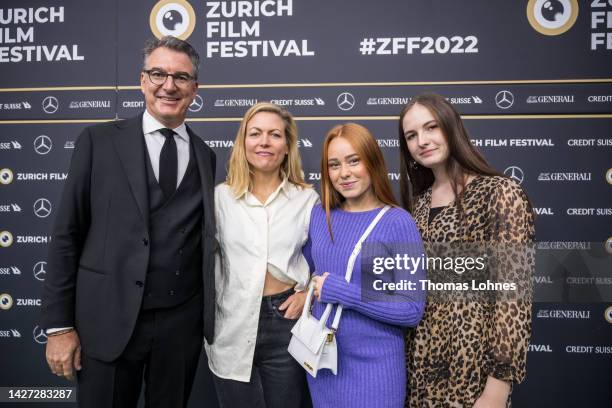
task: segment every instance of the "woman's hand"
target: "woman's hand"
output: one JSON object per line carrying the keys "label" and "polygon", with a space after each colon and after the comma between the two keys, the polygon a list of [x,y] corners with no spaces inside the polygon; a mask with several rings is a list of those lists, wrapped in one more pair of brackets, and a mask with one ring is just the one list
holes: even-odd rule
{"label": "woman's hand", "polygon": [[314,285],[314,294],[316,297],[318,301],[320,301],[323,285],[325,280],[329,274],[328,272],[324,272],[321,276],[315,276],[311,279]]}
{"label": "woman's hand", "polygon": [[495,378],[489,375],[484,391],[476,401],[473,408],[505,408],[507,404],[507,401],[510,390],[510,385],[506,382]]}
{"label": "woman's hand", "polygon": [[281,311],[285,311],[284,317],[287,319],[297,319],[302,312],[305,302],[306,296],[306,292],[303,291],[295,293],[286,299],[278,308]]}
{"label": "woman's hand", "polygon": [[486,394],[482,394],[476,401],[472,408],[506,408],[506,402],[500,402],[498,399]]}

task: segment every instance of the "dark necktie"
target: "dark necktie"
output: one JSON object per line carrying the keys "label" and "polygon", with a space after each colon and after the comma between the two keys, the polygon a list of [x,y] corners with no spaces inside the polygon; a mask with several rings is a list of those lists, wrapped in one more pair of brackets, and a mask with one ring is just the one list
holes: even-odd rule
{"label": "dark necktie", "polygon": [[165,137],[165,141],[161,150],[159,165],[159,184],[163,192],[166,199],[170,198],[176,189],[178,160],[176,143],[173,137],[175,133],[172,129],[164,128],[158,131]]}

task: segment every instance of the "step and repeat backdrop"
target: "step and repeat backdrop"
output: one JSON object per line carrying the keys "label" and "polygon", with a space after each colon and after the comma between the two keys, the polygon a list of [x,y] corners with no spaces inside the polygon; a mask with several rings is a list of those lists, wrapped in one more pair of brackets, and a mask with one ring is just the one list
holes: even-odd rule
{"label": "step and repeat backdrop", "polygon": [[[606,0],[426,0],[335,1],[315,0],[241,0],[233,1],[177,0],[133,0],[128,2],[89,0],[2,0],[0,12],[0,386],[70,386],[50,373],[44,360],[46,336],[38,325],[50,232],[77,134],[89,124],[135,116],[145,108],[139,85],[143,43],[152,36],[174,35],[193,43],[202,57],[199,92],[189,108],[189,124],[218,155],[217,182],[224,181],[227,161],[242,114],[257,101],[270,101],[286,107],[296,116],[306,179],[318,187],[320,179],[319,158],[325,133],[337,123],[352,121],[365,125],[375,134],[389,164],[389,177],[397,190],[399,155],[397,119],[401,107],[417,94],[428,90],[444,95],[463,115],[474,143],[499,170],[520,183],[536,206],[539,262],[534,282],[533,336],[529,347],[527,380],[515,388],[513,402],[516,407],[608,407],[612,398],[612,118],[612,1]],[[217,407],[203,355],[190,407]]]}

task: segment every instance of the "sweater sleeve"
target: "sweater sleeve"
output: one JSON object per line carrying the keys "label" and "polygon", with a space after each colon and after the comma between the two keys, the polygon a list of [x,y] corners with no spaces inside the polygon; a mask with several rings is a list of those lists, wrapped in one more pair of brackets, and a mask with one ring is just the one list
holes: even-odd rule
{"label": "sweater sleeve", "polygon": [[[374,274],[368,260],[361,266],[369,269],[362,269],[361,279],[351,279],[350,283],[346,282],[343,276],[333,275],[328,275],[323,284],[321,295],[321,301],[327,303],[340,303],[347,309],[351,309],[363,314],[375,320],[394,325],[414,327],[418,324],[423,314],[425,301],[425,294],[421,289],[419,280],[425,280],[425,271],[421,264],[414,268],[405,268],[397,264],[380,275]],[[393,209],[383,217],[366,242],[364,248],[368,245],[381,256],[387,259],[395,258],[399,249],[405,250],[400,256],[406,255],[412,259],[422,258],[423,252],[423,245],[418,231],[414,222],[406,211]],[[390,284],[413,282],[413,289],[404,288],[397,290],[378,290],[382,285],[372,285],[377,280]],[[372,259],[369,255],[365,259]]]}
{"label": "sweater sleeve", "polygon": [[311,239],[309,233],[309,237],[302,250],[303,255],[306,260],[308,264],[311,275],[313,273],[315,269],[314,264],[312,257],[312,244]]}

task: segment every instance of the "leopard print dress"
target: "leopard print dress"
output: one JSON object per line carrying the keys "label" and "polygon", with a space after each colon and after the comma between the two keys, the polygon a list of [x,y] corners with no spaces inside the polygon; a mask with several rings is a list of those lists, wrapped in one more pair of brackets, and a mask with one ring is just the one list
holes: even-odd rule
{"label": "leopard print dress", "polygon": [[[445,208],[428,224],[431,200],[431,188],[417,198],[413,215],[428,250],[435,243],[478,243],[497,248],[498,265],[490,269],[503,270],[504,278],[518,282],[520,297],[512,300],[496,298],[492,301],[433,300],[430,291],[424,316],[418,326],[407,333],[407,356],[408,376],[407,407],[472,407],[483,391],[489,375],[512,384],[520,383],[525,376],[526,355],[531,332],[531,273],[535,264],[532,244],[535,238],[533,212],[526,195],[516,183],[507,178],[495,176],[478,176],[466,186],[462,196],[465,222],[459,220],[457,207],[452,204]],[[506,405],[510,407],[510,397]]]}

